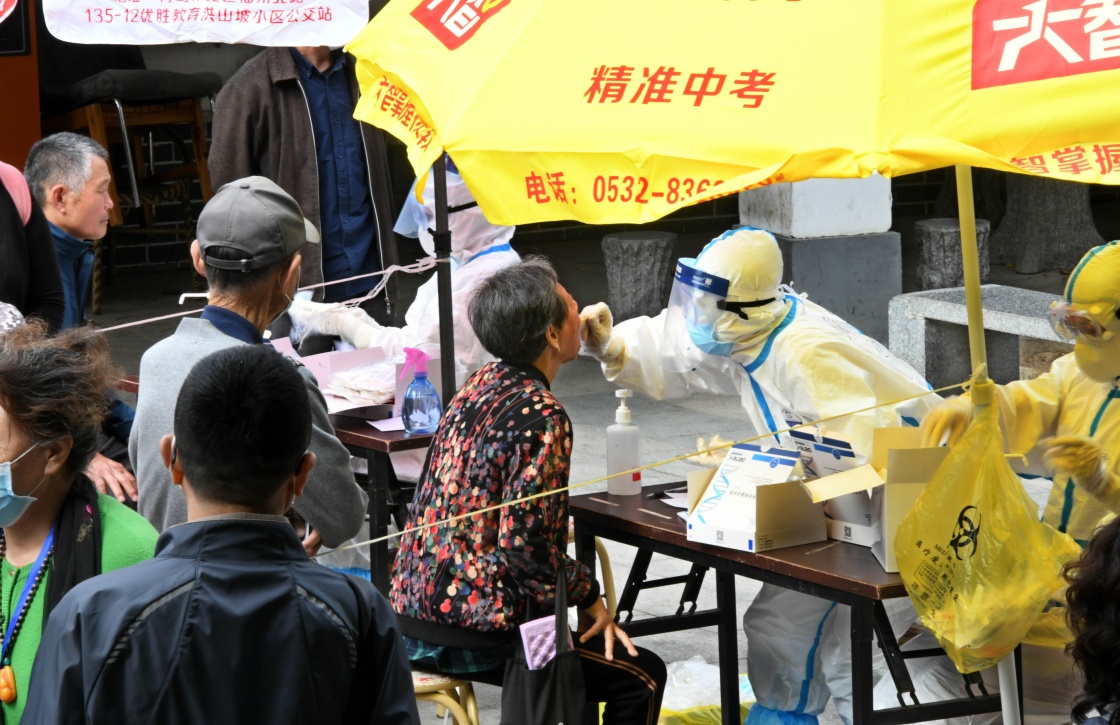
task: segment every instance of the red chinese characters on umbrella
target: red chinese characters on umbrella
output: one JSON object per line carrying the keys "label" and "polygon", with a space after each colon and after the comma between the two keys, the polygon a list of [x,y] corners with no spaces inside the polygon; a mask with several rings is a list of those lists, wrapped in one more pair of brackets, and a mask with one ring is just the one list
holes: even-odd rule
{"label": "red chinese characters on umbrella", "polygon": [[1038,175],[1048,175],[1055,172],[1077,175],[1094,171],[1102,176],[1120,172],[1120,144],[1095,144],[1087,151],[1083,146],[1073,146],[1056,150],[1046,155],[1038,155],[1020,158],[1012,158],[1010,162],[1028,173]]}
{"label": "red chinese characters on umbrella", "polygon": [[587,103],[616,103],[627,102],[633,104],[669,103],[678,96],[695,106],[700,106],[705,98],[725,94],[741,100],[743,108],[758,108],[773,86],[776,73],[755,69],[734,74],[720,73],[712,66],[700,72],[685,73],[672,66],[645,67],[639,72],[636,66],[620,65],[600,65],[592,72],[590,85],[583,95]]}
{"label": "red chinese characters on umbrella", "polygon": [[402,125],[407,132],[411,134],[416,141],[418,148],[426,151],[434,138],[434,130],[418,113],[406,90],[392,83],[384,74],[377,83],[374,98],[378,110],[389,115]]}
{"label": "red chinese characters on umbrella", "polygon": [[977,89],[1120,68],[1120,0],[1036,0],[1032,3],[1021,0],[977,0],[973,13],[972,89]]}
{"label": "red chinese characters on umbrella", "polygon": [[417,20],[450,50],[455,50],[472,37],[485,21],[509,4],[510,0],[424,0],[411,12],[411,16]]}

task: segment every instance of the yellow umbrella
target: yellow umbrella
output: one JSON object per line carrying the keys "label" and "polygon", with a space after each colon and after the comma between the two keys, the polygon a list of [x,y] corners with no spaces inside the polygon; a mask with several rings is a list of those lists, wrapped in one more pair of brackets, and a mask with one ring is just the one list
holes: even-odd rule
{"label": "yellow umbrella", "polygon": [[1109,90],[1120,84],[1120,8],[1105,0],[944,0],[940,2],[779,0],[399,0],[389,3],[352,43],[363,93],[355,114],[404,140],[417,173],[427,170],[442,151],[448,151],[491,221],[509,224],[571,218],[590,223],[649,222],[683,205],[769,183],[819,177],[895,176],[957,163],[1090,182],[1120,182],[1120,114]]}
{"label": "yellow umbrella", "polygon": [[893,176],[957,164],[973,367],[983,370],[985,359],[969,165],[1085,182],[1120,183],[1120,110],[1109,91],[1120,83],[1120,9],[1110,0],[947,0],[941,2],[782,0],[393,0],[351,43],[363,92],[355,114],[402,139],[418,175],[447,151],[490,220],[508,225],[569,218],[591,223],[641,223],[656,219],[681,206],[769,183],[831,177]]}

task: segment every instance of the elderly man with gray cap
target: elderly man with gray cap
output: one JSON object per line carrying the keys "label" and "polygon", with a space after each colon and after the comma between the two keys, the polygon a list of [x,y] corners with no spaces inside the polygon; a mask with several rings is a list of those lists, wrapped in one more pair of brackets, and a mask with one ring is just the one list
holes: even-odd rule
{"label": "elderly man with gray cap", "polygon": [[[151,347],[141,359],[137,414],[128,448],[139,486],[139,512],[160,531],[187,520],[186,501],[180,489],[174,485],[160,455],[160,438],[171,433],[175,404],[183,381],[195,363],[214,351],[239,345],[264,343],[263,332],[290,304],[298,286],[302,246],[320,242],[315,226],[305,219],[297,203],[277,185],[264,177],[249,177],[225,184],[207,204],[199,217],[191,254],[194,268],[208,280],[211,295],[200,319],[184,318],[174,334]],[[359,531],[366,508],[367,497],[354,480],[348,452],[334,434],[322,395],[311,372],[300,366],[312,410],[313,428],[310,449],[317,461],[304,492],[292,508],[314,529],[303,545],[313,554],[321,543],[336,548]]]}

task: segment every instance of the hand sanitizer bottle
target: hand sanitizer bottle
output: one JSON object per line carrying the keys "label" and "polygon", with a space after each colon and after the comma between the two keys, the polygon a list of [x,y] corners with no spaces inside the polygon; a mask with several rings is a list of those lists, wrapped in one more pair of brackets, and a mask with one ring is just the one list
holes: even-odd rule
{"label": "hand sanitizer bottle", "polygon": [[436,433],[441,415],[441,406],[438,394],[427,377],[426,364],[430,357],[423,352],[413,348],[405,348],[406,365],[402,372],[402,378],[411,367],[414,371],[414,378],[405,391],[401,409],[402,419],[406,435]]}
{"label": "hand sanitizer bottle", "polygon": [[[615,424],[606,428],[607,465],[608,475],[631,470],[640,467],[639,456],[640,432],[638,426],[631,423],[631,412],[627,405],[627,399],[632,396],[632,391],[625,389],[616,390],[616,395],[621,401],[615,415]],[[641,471],[612,476],[608,481],[607,492],[613,495],[635,495],[641,492]]]}

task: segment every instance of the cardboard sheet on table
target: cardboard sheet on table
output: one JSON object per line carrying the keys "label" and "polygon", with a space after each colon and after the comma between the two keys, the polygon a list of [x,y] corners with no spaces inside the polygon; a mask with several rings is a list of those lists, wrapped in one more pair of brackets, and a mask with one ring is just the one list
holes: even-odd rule
{"label": "cardboard sheet on table", "polygon": [[885,472],[887,468],[889,451],[896,449],[913,449],[922,448],[920,429],[915,427],[891,427],[873,429],[873,444],[871,465],[878,471]]}
{"label": "cardboard sheet on table", "polygon": [[801,482],[803,487],[807,490],[813,503],[817,503],[835,498],[839,496],[867,490],[881,485],[885,482],[872,465],[867,464],[821,478]]}
{"label": "cardboard sheet on table", "polygon": [[326,402],[328,413],[333,414],[363,406],[351,400],[324,392],[324,398]]}
{"label": "cardboard sheet on table", "polygon": [[270,341],[273,347],[282,354],[296,360],[300,360],[301,359],[300,355],[296,352],[289,338],[285,336],[282,336]]}
{"label": "cardboard sheet on table", "polygon": [[328,386],[334,374],[342,371],[377,362],[385,358],[384,350],[380,348],[367,348],[344,352],[334,351],[301,357],[300,361],[314,374],[321,388]]}

